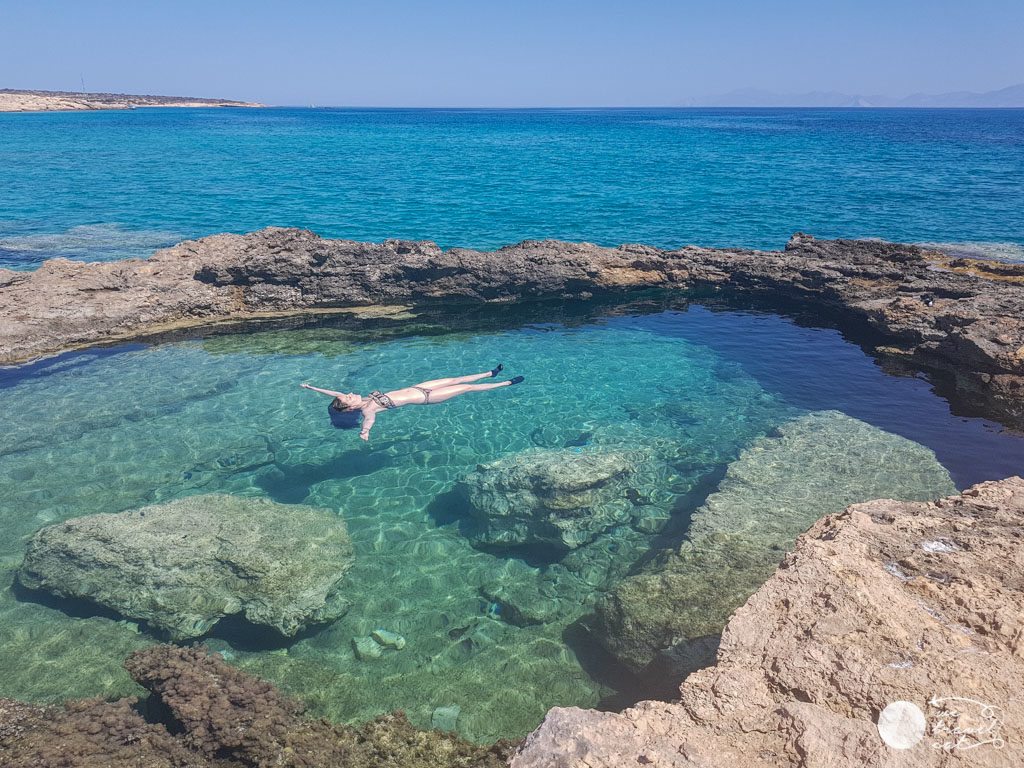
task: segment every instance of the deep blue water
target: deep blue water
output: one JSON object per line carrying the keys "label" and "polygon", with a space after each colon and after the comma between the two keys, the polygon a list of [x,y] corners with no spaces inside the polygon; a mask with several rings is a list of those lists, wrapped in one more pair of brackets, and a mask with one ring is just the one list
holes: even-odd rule
{"label": "deep blue water", "polygon": [[780,248],[796,230],[822,237],[875,237],[906,242],[981,243],[981,251],[1019,260],[1024,254],[1024,110],[735,109],[458,110],[280,109],[169,109],[76,113],[0,114],[0,265],[28,269],[54,254],[95,260],[144,255],[183,238],[276,225],[308,227],[325,236],[378,241],[390,237],[433,240],[444,246],[491,248],[529,238],[583,240],[609,245],[636,241],[669,248],[687,244]]}

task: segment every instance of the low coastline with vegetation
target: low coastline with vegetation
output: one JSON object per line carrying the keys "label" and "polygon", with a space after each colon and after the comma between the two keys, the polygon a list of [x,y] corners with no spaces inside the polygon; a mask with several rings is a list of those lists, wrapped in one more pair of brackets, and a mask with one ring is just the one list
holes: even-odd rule
{"label": "low coastline with vegetation", "polygon": [[258,103],[224,99],[126,94],[31,90],[0,89],[0,112],[28,112],[114,110],[132,109],[138,107],[262,107],[267,105]]}

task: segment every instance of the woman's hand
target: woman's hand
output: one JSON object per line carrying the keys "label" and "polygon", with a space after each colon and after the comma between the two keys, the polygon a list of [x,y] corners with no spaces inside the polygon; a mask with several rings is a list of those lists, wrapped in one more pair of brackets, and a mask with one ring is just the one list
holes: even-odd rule
{"label": "woman's hand", "polygon": [[360,438],[364,440],[364,441],[368,441],[369,436],[369,432],[368,430],[364,430],[360,432]]}
{"label": "woman's hand", "polygon": [[300,386],[303,388],[309,389],[311,388],[309,384],[305,382],[303,382]]}

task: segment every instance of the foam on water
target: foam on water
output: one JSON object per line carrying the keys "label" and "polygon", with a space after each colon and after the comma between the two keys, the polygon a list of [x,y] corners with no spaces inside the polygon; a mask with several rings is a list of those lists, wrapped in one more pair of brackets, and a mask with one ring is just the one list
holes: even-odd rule
{"label": "foam on water", "polygon": [[[308,702],[313,712],[349,722],[401,707],[417,725],[429,726],[435,711],[456,712],[459,732],[481,741],[524,734],[554,705],[593,706],[613,690],[588,673],[587,651],[565,630],[650,549],[678,536],[729,463],[757,439],[805,412],[800,390],[764,371],[786,371],[799,354],[818,349],[820,371],[805,370],[801,378],[828,374],[836,407],[854,390],[899,407],[875,414],[906,434],[916,416],[934,417],[944,407],[914,380],[890,379],[833,332],[801,329],[779,318],[693,309],[638,317],[621,317],[574,327],[529,324],[516,330],[409,337],[372,343],[332,330],[273,331],[159,346],[87,351],[0,373],[5,422],[0,441],[0,577],[0,695],[43,700],[137,693],[119,665],[128,651],[159,639],[145,628],[86,607],[33,598],[11,587],[27,540],[40,527],[76,516],[127,509],[199,493],[232,493],[337,510],[346,520],[356,555],[344,594],[353,608],[334,624],[287,644],[228,627],[209,641],[245,669],[257,671]],[[642,446],[645,459],[632,478],[636,503],[671,510],[672,521],[661,535],[625,523],[557,561],[540,551],[517,551],[514,556],[474,549],[459,528],[464,511],[453,489],[459,477],[483,463],[528,450],[617,450]],[[326,398],[299,388],[301,382],[366,393],[433,378],[488,370],[501,360],[508,375],[526,375],[522,385],[381,414],[369,443],[329,426]],[[974,473],[991,457],[1023,450],[1011,438],[956,419],[938,439],[970,431],[978,452],[966,463]],[[407,644],[363,661],[353,652],[353,640],[379,629],[400,633]]]}
{"label": "foam on water", "polygon": [[156,250],[179,242],[183,238],[179,233],[166,231],[132,230],[119,223],[96,224],[73,226],[62,232],[52,233],[37,233],[0,237],[0,267],[25,270],[35,268],[47,259],[58,257],[88,261],[111,261],[128,258],[145,258]]}
{"label": "foam on water", "polygon": [[1001,261],[1013,263],[1024,263],[1024,245],[1012,242],[923,242],[917,244],[925,248],[931,248],[941,251],[951,257]]}

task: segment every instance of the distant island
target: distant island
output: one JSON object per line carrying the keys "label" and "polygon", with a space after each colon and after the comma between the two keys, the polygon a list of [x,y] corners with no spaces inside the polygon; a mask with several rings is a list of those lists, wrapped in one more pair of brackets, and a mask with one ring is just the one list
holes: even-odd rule
{"label": "distant island", "polygon": [[707,96],[689,101],[681,106],[720,107],[809,107],[822,108],[855,107],[944,108],[1024,108],[1024,82],[997,90],[981,93],[962,91],[939,94],[917,93],[898,98],[881,95],[861,95],[827,91],[815,91],[804,93],[777,93],[750,88],[735,90],[727,93]]}
{"label": "distant island", "polygon": [[54,91],[0,89],[0,112],[72,111],[80,110],[129,109],[137,107],[262,107],[264,104],[223,99],[188,97]]}

